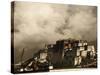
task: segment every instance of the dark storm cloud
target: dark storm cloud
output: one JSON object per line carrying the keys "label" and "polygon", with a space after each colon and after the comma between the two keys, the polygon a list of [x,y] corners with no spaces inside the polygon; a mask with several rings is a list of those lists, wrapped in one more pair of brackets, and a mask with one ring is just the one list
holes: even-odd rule
{"label": "dark storm cloud", "polygon": [[[33,52],[35,52],[39,49],[43,48],[45,44],[51,43],[55,43],[56,40],[61,39],[73,38],[76,39],[83,39],[93,41],[91,40],[96,40],[96,23],[97,19],[96,16],[97,10],[95,6],[84,6],[72,5],[54,4],[39,3],[23,2],[15,2],[14,20],[14,27],[15,31],[14,37],[14,46],[16,51],[20,54],[22,50],[23,47],[27,48],[26,50],[26,54],[25,58],[28,58],[32,56],[33,54]],[[16,57],[19,55],[15,55]],[[17,31],[19,32],[15,33]]]}

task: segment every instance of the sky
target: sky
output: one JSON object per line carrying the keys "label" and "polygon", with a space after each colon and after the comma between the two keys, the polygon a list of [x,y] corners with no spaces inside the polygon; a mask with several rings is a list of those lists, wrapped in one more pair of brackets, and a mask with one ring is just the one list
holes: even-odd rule
{"label": "sky", "polygon": [[11,13],[13,14],[12,18],[14,22],[13,26],[12,27],[13,31],[12,34],[14,34],[14,37],[11,38],[14,38],[14,51],[15,57],[14,55],[15,61],[15,63],[17,63],[22,59],[20,59],[22,52],[23,48],[25,48],[24,57],[23,55],[23,60],[25,60],[31,58],[36,51],[37,53],[37,51],[45,46],[45,44],[53,44],[58,40],[63,39],[67,39],[69,38],[86,40],[91,41],[95,41],[97,38],[97,7],[95,6],[89,6],[77,5],[59,4],[43,3],[25,2],[15,2],[13,7],[14,9],[15,10]]}

